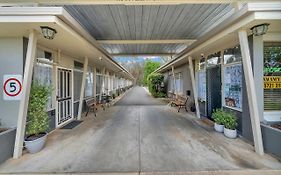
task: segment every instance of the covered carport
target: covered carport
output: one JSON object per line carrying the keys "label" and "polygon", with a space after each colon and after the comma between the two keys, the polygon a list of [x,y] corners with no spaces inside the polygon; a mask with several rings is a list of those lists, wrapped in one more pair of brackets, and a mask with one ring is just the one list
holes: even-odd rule
{"label": "covered carport", "polygon": [[[224,30],[224,24],[229,24],[228,19],[235,18],[245,15],[244,12],[248,10],[248,4],[235,1],[202,0],[192,1],[178,0],[174,1],[146,0],[141,1],[135,0],[130,1],[122,0],[103,1],[99,0],[68,1],[64,0],[53,1],[39,0],[35,1],[18,1],[14,4],[8,2],[3,6],[20,6],[18,7],[3,7],[3,9],[15,9],[16,16],[23,15],[17,12],[25,9],[28,16],[33,13],[31,9],[44,9],[37,16],[44,16],[45,10],[63,7],[67,12],[67,17],[73,19],[72,23],[62,16],[60,20],[72,27],[78,24],[80,27],[75,29],[83,39],[97,47],[104,57],[110,61],[102,65],[106,67],[114,56],[166,56],[171,57],[171,61],[160,69],[171,70],[173,75],[174,68],[188,62],[188,71],[191,76],[190,87],[194,101],[197,101],[192,58],[188,51],[201,44],[207,49],[211,42],[205,43],[206,39],[218,29],[228,36],[230,30]],[[124,172],[129,171],[153,171],[198,170],[200,162],[204,162],[204,170],[227,167],[225,170],[245,168],[278,168],[280,164],[266,155],[262,160],[267,163],[258,163],[259,155],[252,154],[252,150],[241,141],[236,143],[224,141],[213,133],[209,134],[204,130],[200,130],[196,124],[196,119],[187,120],[172,117],[181,117],[181,114],[175,114],[169,109],[163,112],[164,105],[155,103],[145,106],[146,101],[151,100],[143,90],[136,89],[131,94],[134,98],[118,103],[116,107],[112,108],[113,117],[102,129],[90,143],[101,149],[105,149],[106,153],[93,149],[88,156],[87,151],[82,155],[94,160],[94,154],[102,160],[91,167],[91,162],[84,162],[87,169],[99,171],[114,171],[119,168]],[[262,141],[257,110],[258,105],[254,102],[251,106],[251,114],[255,136],[255,148],[257,153],[263,155]],[[247,58],[246,63],[250,63],[249,50],[246,39],[248,34],[242,29],[239,34],[243,48],[243,57]],[[253,91],[253,77],[250,64],[247,64],[247,80]],[[128,72],[117,64],[116,71],[128,79],[132,78]],[[75,168],[69,167],[70,171],[81,170],[85,167],[80,166],[79,162],[75,161]],[[247,156],[255,158],[255,167],[247,161]],[[32,161],[19,165],[19,170],[33,163]],[[210,141],[222,141],[222,147],[215,145]],[[120,143],[117,149],[113,149],[112,144],[109,145],[105,143]],[[193,155],[197,162],[192,162],[189,152],[198,153]],[[248,97],[251,101],[255,101],[255,91]],[[272,3],[265,3],[255,6],[258,8],[264,5],[271,7]],[[127,160],[133,160],[133,166],[128,168]],[[137,103],[139,97],[143,97],[144,104]],[[202,153],[208,154],[209,158],[202,160]],[[211,38],[212,42],[221,39],[221,34],[219,37]],[[212,166],[217,160],[223,161],[223,163]],[[87,136],[91,135],[90,131],[94,133],[97,131],[93,129],[87,132]],[[239,146],[243,147],[246,151],[237,151]],[[121,160],[110,159],[112,154]],[[198,117],[200,117],[198,104],[196,104]],[[233,143],[234,147],[228,150],[227,147]],[[130,148],[128,155],[123,148]],[[217,151],[222,151],[227,154],[216,154]],[[40,159],[40,157],[34,157],[33,162]],[[64,161],[61,156],[56,161]],[[40,6],[38,7],[20,7],[22,6]],[[184,126],[194,127],[190,130]],[[109,167],[105,166],[109,159]],[[6,165],[6,170],[12,166]],[[101,60],[100,57],[91,59]],[[131,107],[127,104],[134,102]],[[83,57],[90,59],[90,55]],[[128,138],[135,142],[128,142]],[[74,52],[76,47],[72,45]],[[108,136],[105,140],[102,136]],[[128,133],[137,134],[132,136]],[[55,164],[48,168],[52,169]],[[79,156],[76,151],[74,155]],[[200,55],[199,50],[196,56]],[[178,58],[188,58],[184,60]],[[237,157],[234,153],[242,157]],[[179,157],[183,154],[184,158]]]}

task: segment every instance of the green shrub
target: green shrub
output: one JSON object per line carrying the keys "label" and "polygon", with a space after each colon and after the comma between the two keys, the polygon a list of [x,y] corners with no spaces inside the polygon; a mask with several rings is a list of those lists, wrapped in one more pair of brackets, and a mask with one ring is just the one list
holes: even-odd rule
{"label": "green shrub", "polygon": [[28,114],[27,112],[28,120],[26,130],[27,137],[28,136],[35,135],[35,136],[47,131],[49,127],[49,119],[48,115],[46,111],[46,105],[48,101],[48,97],[51,92],[51,88],[47,86],[41,85],[37,82],[33,82],[31,86],[29,102],[28,109]]}
{"label": "green shrub", "polygon": [[157,73],[153,73],[149,75],[147,79],[148,81],[147,80],[149,92],[151,93],[153,97],[164,97],[166,96],[164,92],[163,91],[163,87],[162,89],[161,84],[164,80],[164,76],[161,74]]}
{"label": "green shrub", "polygon": [[224,109],[215,109],[212,114],[212,118],[214,119],[215,123],[220,124],[218,125],[223,125],[224,119],[225,111],[222,110]]}
{"label": "green shrub", "polygon": [[212,117],[217,124],[224,125],[225,128],[234,130],[234,128],[235,130],[238,124],[237,123],[237,118],[235,117],[233,113],[224,111],[223,109],[215,109],[213,113],[212,112]]}
{"label": "green shrub", "polygon": [[237,118],[235,117],[233,113],[226,113],[226,116],[224,118],[224,122],[223,120],[224,126],[224,127],[228,129],[235,130],[238,124],[237,122]]}

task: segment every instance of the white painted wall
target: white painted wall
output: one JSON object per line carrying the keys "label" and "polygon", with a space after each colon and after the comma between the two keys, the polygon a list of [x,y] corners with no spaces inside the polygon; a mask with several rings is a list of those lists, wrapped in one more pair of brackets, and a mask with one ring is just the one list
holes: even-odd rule
{"label": "white painted wall", "polygon": [[23,46],[23,38],[21,37],[19,38],[0,38],[0,86],[1,84],[0,93],[0,116],[2,127],[16,127],[17,123],[18,112],[19,106],[19,101],[4,101],[3,98],[3,75],[6,74],[23,74],[23,53],[24,55]]}
{"label": "white painted wall", "polygon": [[175,74],[181,72],[183,77],[182,79],[183,81],[183,92],[180,93],[183,93],[178,95],[186,96],[186,90],[190,90],[191,92],[191,96],[193,99],[193,93],[191,81],[190,73],[188,64],[184,64],[183,66],[175,68],[174,70]]}

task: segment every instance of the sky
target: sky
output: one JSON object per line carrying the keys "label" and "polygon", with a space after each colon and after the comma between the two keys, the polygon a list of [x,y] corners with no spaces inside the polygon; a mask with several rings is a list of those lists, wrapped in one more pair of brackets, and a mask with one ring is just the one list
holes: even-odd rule
{"label": "sky", "polygon": [[138,62],[142,63],[140,62],[144,62],[148,59],[152,61],[159,62],[160,62],[162,65],[163,61],[160,57],[114,57],[115,61],[117,61],[117,62],[122,64],[123,63],[131,63]]}

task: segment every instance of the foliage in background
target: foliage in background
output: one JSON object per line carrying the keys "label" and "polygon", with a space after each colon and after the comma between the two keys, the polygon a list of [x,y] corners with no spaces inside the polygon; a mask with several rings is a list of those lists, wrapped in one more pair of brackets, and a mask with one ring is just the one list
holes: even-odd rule
{"label": "foliage in background", "polygon": [[129,70],[129,71],[133,76],[135,79],[136,86],[137,85],[141,85],[143,81],[144,73],[144,62],[138,63],[140,62],[134,62],[136,63],[131,63],[131,64],[128,70]]}
{"label": "foliage in background", "polygon": [[237,119],[233,113],[225,111],[222,109],[215,109],[213,113],[212,112],[212,117],[217,124],[225,125],[224,126],[225,128],[234,130],[235,128],[236,130],[237,124],[238,126]]}
{"label": "foliage in background", "polygon": [[163,90],[163,86],[162,88],[161,85],[164,80],[164,76],[161,74],[157,73],[153,73],[149,75],[147,79],[147,83],[148,85],[149,91],[152,95],[152,96],[160,98],[165,97],[166,95]]}
{"label": "foliage in background", "polygon": [[33,81],[31,86],[29,102],[28,109],[28,115],[27,113],[28,119],[26,131],[27,136],[34,135],[38,135],[47,131],[49,126],[49,119],[48,115],[46,111],[46,105],[48,101],[48,97],[51,92],[51,88],[48,86],[42,85],[35,81]]}
{"label": "foliage in background", "polygon": [[144,69],[144,74],[143,83],[144,85],[148,85],[148,76],[158,68],[160,67],[160,62],[155,62],[148,60],[145,62]]}

